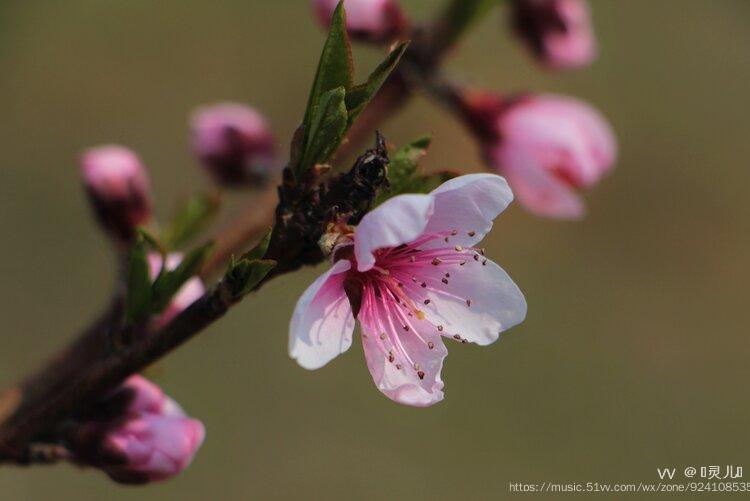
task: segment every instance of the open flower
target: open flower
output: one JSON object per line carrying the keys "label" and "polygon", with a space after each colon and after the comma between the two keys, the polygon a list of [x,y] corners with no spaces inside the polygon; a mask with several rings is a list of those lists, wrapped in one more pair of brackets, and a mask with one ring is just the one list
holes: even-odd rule
{"label": "open flower", "polygon": [[368,367],[378,389],[394,401],[413,406],[429,406],[443,399],[442,365],[447,352],[443,339],[487,345],[497,340],[501,332],[521,322],[527,313],[525,299],[516,285],[499,266],[487,258],[477,245],[491,228],[495,217],[506,208],[514,197],[503,177],[490,174],[472,174],[450,180],[429,194],[398,195],[367,214],[349,237],[349,241],[333,250],[333,267],[313,283],[298,301],[290,326],[290,354],[304,368],[316,370],[350,347],[356,317],[362,328],[362,341]]}
{"label": "open flower", "polygon": [[516,0],[513,4],[513,16],[516,32],[529,46],[542,63],[553,69],[566,69],[582,67],[591,63],[597,55],[596,41],[591,24],[589,6],[585,0]]}

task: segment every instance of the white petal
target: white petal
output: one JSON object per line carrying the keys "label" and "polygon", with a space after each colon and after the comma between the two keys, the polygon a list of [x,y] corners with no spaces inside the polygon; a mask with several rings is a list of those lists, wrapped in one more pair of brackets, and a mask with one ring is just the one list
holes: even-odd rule
{"label": "white petal", "polygon": [[355,254],[358,266],[358,270],[363,272],[371,269],[375,263],[374,251],[387,247],[393,247],[413,241],[422,234],[433,211],[433,196],[427,195],[410,194],[397,196],[388,200],[364,216],[356,229],[355,240]]}
{"label": "white petal", "polygon": [[[429,194],[434,198],[434,210],[426,228],[427,233],[458,230],[458,234],[450,237],[451,243],[469,247],[479,242],[491,230],[494,219],[513,201],[513,194],[504,178],[494,174],[481,173],[460,176],[446,182]],[[439,240],[425,248],[440,244]]]}
{"label": "white petal", "polygon": [[297,304],[291,321],[289,347],[290,356],[306,369],[316,369],[325,365],[335,357],[349,349],[355,322],[348,299],[343,288],[344,273],[352,267],[349,260],[340,260],[330,270],[318,278],[303,294]]}
{"label": "white petal", "polygon": [[[430,322],[443,327],[442,334],[447,337],[458,335],[463,339],[481,345],[488,345],[497,340],[500,333],[522,322],[526,316],[527,306],[524,296],[517,286],[502,268],[490,260],[480,256],[478,261],[467,255],[467,262],[462,266],[456,264],[436,266],[430,276],[419,275],[418,279],[426,281],[428,288],[412,287],[409,294],[423,303],[425,298],[429,300],[429,304],[420,306]],[[446,284],[442,281],[446,273],[450,274]]]}

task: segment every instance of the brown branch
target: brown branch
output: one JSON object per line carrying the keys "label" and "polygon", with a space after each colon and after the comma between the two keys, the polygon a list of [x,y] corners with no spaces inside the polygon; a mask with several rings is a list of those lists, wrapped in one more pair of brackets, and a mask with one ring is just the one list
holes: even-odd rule
{"label": "brown branch", "polygon": [[[60,437],[55,434],[66,420],[80,414],[128,376],[146,367],[182,344],[220,318],[241,299],[226,278],[158,332],[150,332],[147,324],[122,328],[121,323],[122,298],[118,296],[106,313],[71,345],[40,371],[4,394],[0,401],[0,461],[21,464],[50,461],[52,457],[64,457],[64,451],[56,447]],[[382,141],[348,173],[321,184],[321,169],[311,169],[308,179],[296,184],[288,174],[281,187],[273,238],[266,258],[277,260],[278,266],[266,279],[321,261],[324,257],[317,246],[326,218],[331,221],[344,217],[355,223],[368,209],[379,183],[386,182],[383,173],[387,157]],[[349,133],[348,140],[336,154],[341,159],[350,156],[364,138],[406,103],[415,89],[430,77],[468,24],[465,17],[460,19],[463,24],[458,30],[453,22],[468,4],[477,4],[488,0],[451,0],[448,9],[426,30],[415,31],[412,45],[398,70],[392,75]],[[263,234],[273,221],[276,193],[268,190],[218,237],[214,256],[200,273],[204,277],[211,276],[221,269],[232,254],[238,253]],[[126,339],[130,343],[123,347],[116,341]]]}

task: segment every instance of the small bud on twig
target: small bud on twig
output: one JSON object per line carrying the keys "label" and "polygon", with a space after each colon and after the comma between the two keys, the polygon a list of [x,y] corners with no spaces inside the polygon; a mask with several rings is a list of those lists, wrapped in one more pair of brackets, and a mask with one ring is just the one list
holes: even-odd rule
{"label": "small bud on twig", "polygon": [[193,150],[214,180],[224,187],[257,187],[266,183],[278,168],[274,152],[274,138],[264,117],[254,109],[237,103],[220,103],[199,108],[193,114],[191,121]]}
{"label": "small bud on twig", "polygon": [[122,146],[109,145],[87,150],[81,158],[81,170],[83,181],[97,217],[104,228],[119,240],[128,241],[134,236],[136,227],[147,223],[152,215],[152,204],[149,178],[140,160],[134,152]]}

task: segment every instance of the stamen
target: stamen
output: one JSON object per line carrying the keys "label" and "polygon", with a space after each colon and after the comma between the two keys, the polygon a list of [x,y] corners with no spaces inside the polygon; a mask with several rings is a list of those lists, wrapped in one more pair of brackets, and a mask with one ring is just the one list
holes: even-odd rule
{"label": "stamen", "polygon": [[439,258],[434,258],[431,262],[432,265],[437,266],[441,264],[442,262],[443,261]]}
{"label": "stamen", "polygon": [[428,347],[430,350],[434,349],[434,342],[430,341],[429,343],[428,341]]}
{"label": "stamen", "polygon": [[469,231],[468,234],[469,237],[474,237],[476,234],[476,232],[474,231]]}
{"label": "stamen", "polygon": [[470,307],[471,305],[471,299],[466,299],[466,303],[467,307]]}

